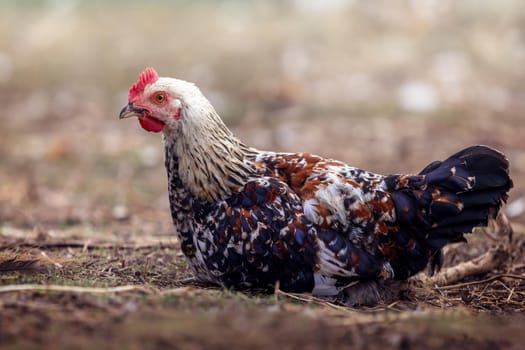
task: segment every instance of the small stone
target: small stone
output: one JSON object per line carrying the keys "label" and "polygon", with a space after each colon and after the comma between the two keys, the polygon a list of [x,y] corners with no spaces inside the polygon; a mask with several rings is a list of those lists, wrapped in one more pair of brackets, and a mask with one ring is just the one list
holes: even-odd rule
{"label": "small stone", "polygon": [[418,112],[430,112],[436,110],[440,105],[439,97],[435,89],[432,85],[422,81],[410,81],[401,85],[398,91],[398,101],[400,106],[407,111]]}
{"label": "small stone", "polygon": [[127,207],[123,205],[116,205],[118,206],[114,206],[112,212],[112,217],[117,220],[124,220],[129,218],[129,211]]}
{"label": "small stone", "polygon": [[523,197],[522,197],[510,203],[505,207],[505,212],[509,218],[513,218],[517,217],[521,215],[525,212],[525,198]]}

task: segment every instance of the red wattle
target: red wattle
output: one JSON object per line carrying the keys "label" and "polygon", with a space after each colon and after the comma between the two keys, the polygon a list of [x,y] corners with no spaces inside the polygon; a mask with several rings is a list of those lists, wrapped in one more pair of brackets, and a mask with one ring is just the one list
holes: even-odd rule
{"label": "red wattle", "polygon": [[151,117],[147,116],[143,116],[138,118],[138,120],[142,128],[150,132],[157,132],[155,133],[162,131],[165,125],[163,122]]}

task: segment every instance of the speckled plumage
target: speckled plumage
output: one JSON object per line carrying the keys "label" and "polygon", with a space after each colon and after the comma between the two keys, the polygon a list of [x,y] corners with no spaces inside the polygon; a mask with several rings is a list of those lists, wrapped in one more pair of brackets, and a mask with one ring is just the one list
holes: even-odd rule
{"label": "speckled plumage", "polygon": [[272,291],[277,283],[284,291],[307,292],[327,296],[351,293],[355,281],[382,282],[405,279],[424,269],[430,262],[435,269],[441,265],[441,248],[448,243],[461,240],[473,227],[486,224],[488,219],[496,214],[512,186],[508,173],[508,162],[502,154],[485,146],[474,146],[461,151],[442,162],[434,162],[417,175],[380,175],[367,172],[336,161],[305,153],[279,153],[259,151],[244,145],[228,130],[207,100],[194,85],[170,78],[159,78],[158,82],[144,87],[144,95],[162,88],[181,105],[180,119],[173,120],[153,115],[164,123],[165,162],[169,181],[169,198],[174,225],[181,242],[181,247],[195,274],[201,280],[228,288]]}

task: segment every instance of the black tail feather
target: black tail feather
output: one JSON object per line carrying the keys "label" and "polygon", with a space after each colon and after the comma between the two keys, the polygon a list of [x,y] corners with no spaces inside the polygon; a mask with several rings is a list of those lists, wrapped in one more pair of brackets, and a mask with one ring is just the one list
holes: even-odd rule
{"label": "black tail feather", "polygon": [[[406,235],[415,238],[416,242],[415,248],[409,249],[400,247],[398,257],[392,262],[395,273],[405,277],[417,272],[412,269],[408,272],[404,266],[424,266],[432,257],[432,265],[438,265],[441,260],[439,251],[448,243],[464,240],[463,235],[472,231],[474,227],[486,225],[490,217],[495,217],[503,203],[507,200],[509,191],[513,185],[509,175],[509,162],[502,153],[485,146],[472,146],[461,151],[444,160],[431,163],[415,176],[392,175],[387,177],[386,181],[396,205],[397,222],[399,226],[399,235],[406,242]],[[425,255],[427,261],[416,263],[411,259],[421,259]]]}

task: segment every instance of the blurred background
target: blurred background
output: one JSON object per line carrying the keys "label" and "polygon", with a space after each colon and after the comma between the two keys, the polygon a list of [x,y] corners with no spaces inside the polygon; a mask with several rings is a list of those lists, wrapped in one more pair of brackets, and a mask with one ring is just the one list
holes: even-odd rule
{"label": "blurred background", "polygon": [[463,147],[474,144],[488,144],[508,154],[515,185],[507,211],[515,223],[525,223],[525,141],[525,3],[521,0],[481,1],[423,0],[402,1],[316,0],[258,1],[0,1],[0,221],[2,230],[30,229],[38,225],[50,228],[87,227],[97,232],[118,222],[141,223],[140,231],[172,234],[160,135],[146,133],[132,120],[118,121],[118,112],[127,99],[127,90],[146,66],[152,66],[162,75],[193,81],[207,95],[230,128],[247,144],[263,149],[287,151],[308,151],[381,173],[417,172],[434,159],[441,159]]}

